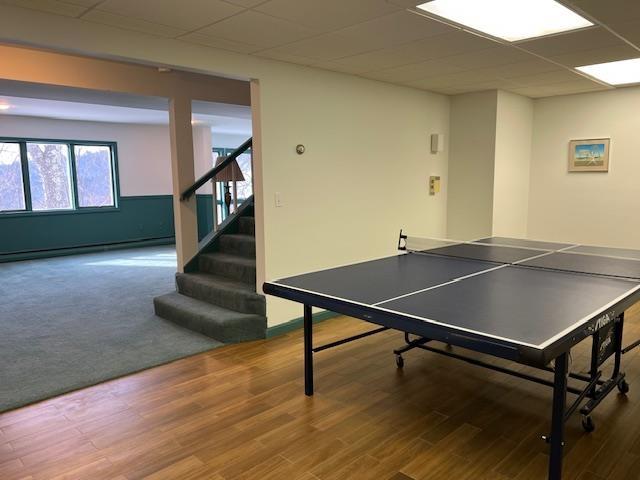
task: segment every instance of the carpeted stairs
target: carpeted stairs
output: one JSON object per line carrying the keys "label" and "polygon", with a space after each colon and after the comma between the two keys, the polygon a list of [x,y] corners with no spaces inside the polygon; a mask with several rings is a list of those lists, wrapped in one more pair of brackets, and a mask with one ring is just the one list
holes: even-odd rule
{"label": "carpeted stairs", "polygon": [[204,334],[224,343],[231,343],[265,338],[266,330],[266,304],[264,296],[256,292],[255,221],[251,210],[246,210],[229,225],[223,225],[220,233],[212,243],[211,252],[208,248],[198,255],[194,268],[188,273],[176,273],[177,291],[154,299],[155,312],[159,316],[187,328]]}

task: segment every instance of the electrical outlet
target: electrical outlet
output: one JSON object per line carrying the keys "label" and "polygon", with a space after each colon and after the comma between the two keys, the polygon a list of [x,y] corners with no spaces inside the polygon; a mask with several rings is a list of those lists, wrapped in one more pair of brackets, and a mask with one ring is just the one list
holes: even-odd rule
{"label": "electrical outlet", "polygon": [[282,207],[283,205],[282,197],[280,192],[276,192],[275,195],[275,206],[278,207]]}

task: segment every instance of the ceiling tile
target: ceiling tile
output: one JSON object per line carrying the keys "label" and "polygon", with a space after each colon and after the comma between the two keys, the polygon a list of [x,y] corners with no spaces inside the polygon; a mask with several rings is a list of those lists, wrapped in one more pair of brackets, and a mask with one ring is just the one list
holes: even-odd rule
{"label": "ceiling tile", "polygon": [[240,6],[246,8],[250,8],[255,7],[261,4],[265,3],[269,0],[224,0],[225,2]]}
{"label": "ceiling tile", "polygon": [[305,66],[315,64],[317,60],[301,56],[271,51],[260,51],[262,52],[255,53],[254,56],[276,60]]}
{"label": "ceiling tile", "polygon": [[449,64],[446,64],[436,60],[430,60],[413,64],[387,69],[365,73],[362,76],[373,79],[390,82],[404,83],[414,80],[422,79],[426,77],[437,76],[460,72],[464,70],[464,68]]}
{"label": "ceiling tile", "polygon": [[271,0],[255,8],[258,11],[294,22],[322,32],[328,32],[363,22],[401,10],[401,8],[384,0]]}
{"label": "ceiling tile", "polygon": [[552,60],[564,65],[571,67],[602,63],[638,57],[640,53],[634,48],[626,44],[618,46],[578,52],[548,57]]}
{"label": "ceiling tile", "polygon": [[559,70],[559,66],[549,61],[538,58],[532,56],[530,60],[493,67],[491,67],[497,76],[506,79],[528,75],[535,75]]}
{"label": "ceiling tile", "polygon": [[147,21],[186,30],[193,30],[205,26],[243,11],[243,8],[220,0],[181,0],[177,9],[175,0],[107,0],[99,5],[99,9],[104,11]]}
{"label": "ceiling tile", "polygon": [[573,72],[567,69],[560,69],[544,73],[543,73],[513,77],[510,80],[524,86],[530,86],[550,84],[565,82],[583,79],[582,75]]}
{"label": "ceiling tile", "polygon": [[338,31],[338,33],[345,34],[353,38],[358,38],[368,42],[372,50],[402,44],[453,31],[452,27],[405,11],[401,11],[346,28]]}
{"label": "ceiling tile", "polygon": [[415,56],[401,53],[393,49],[381,49],[339,59],[333,61],[333,63],[355,73],[361,73],[397,67],[420,62],[421,59]]}
{"label": "ceiling tile", "polygon": [[572,82],[568,82],[566,83],[555,84],[540,86],[534,86],[517,88],[510,90],[514,93],[534,98],[538,98],[561,95],[573,94],[591,92],[608,90],[608,88],[592,83],[591,85],[581,84],[576,84]]}
{"label": "ceiling tile", "polygon": [[83,6],[87,8],[90,8],[95,6],[103,1],[104,0],[64,0],[65,4],[66,3]]}
{"label": "ceiling tile", "polygon": [[500,46],[473,52],[439,58],[443,62],[452,64],[469,69],[474,69],[504,65],[515,63],[528,61],[532,59],[531,55],[512,47],[504,46]]}
{"label": "ceiling tile", "polygon": [[636,0],[572,0],[571,3],[590,16],[601,22],[610,26],[614,26],[618,23],[634,20],[640,20],[640,3]]}
{"label": "ceiling tile", "polygon": [[454,31],[405,44],[396,47],[399,51],[418,56],[424,60],[439,58],[495,47],[498,43],[460,30],[454,30]]}
{"label": "ceiling tile", "polygon": [[248,54],[259,50],[260,48],[254,45],[250,45],[232,40],[216,38],[198,33],[191,33],[178,37],[178,40],[211,47],[219,49]]}
{"label": "ceiling tile", "polygon": [[[616,33],[617,33],[623,37],[628,41],[633,43],[635,46],[640,48],[640,21],[635,21],[631,22],[627,22],[616,24],[615,29]],[[640,51],[637,55],[640,56]]]}
{"label": "ceiling tile", "polygon": [[81,15],[86,9],[85,7],[61,1],[53,0],[0,0],[0,4],[10,5],[59,15],[74,17]]}
{"label": "ceiling tile", "polygon": [[366,52],[371,50],[370,45],[365,41],[361,39],[354,39],[338,33],[328,33],[272,49],[268,50],[267,53],[279,53],[295,55],[315,59],[319,61],[324,61],[337,59]]}
{"label": "ceiling tile", "polygon": [[311,30],[288,21],[276,18],[255,11],[247,11],[221,21],[197,31],[200,34],[232,40],[240,40],[244,43],[255,45],[265,49],[293,42],[317,34]]}
{"label": "ceiling tile", "polygon": [[518,46],[527,50],[543,56],[559,55],[586,50],[616,46],[623,44],[621,40],[605,29],[601,27],[595,27],[573,32],[526,41],[518,43]]}
{"label": "ceiling tile", "polygon": [[173,38],[185,32],[176,28],[157,24],[129,17],[122,16],[98,10],[91,10],[81,17],[84,20],[131,30],[159,36]]}

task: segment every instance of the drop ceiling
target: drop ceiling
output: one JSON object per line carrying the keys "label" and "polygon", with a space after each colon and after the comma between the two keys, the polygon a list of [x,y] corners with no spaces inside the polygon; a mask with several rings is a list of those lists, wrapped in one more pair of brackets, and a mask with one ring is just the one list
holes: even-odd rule
{"label": "drop ceiling", "polygon": [[315,67],[446,94],[455,94],[497,88],[535,98],[610,89],[611,87],[577,73],[573,68],[577,66],[640,57],[640,0],[574,0],[561,2],[595,23],[592,28],[510,44],[501,44],[409,11],[421,2],[414,0],[179,0],[20,0],[0,0],[0,4],[11,5],[77,18],[83,21],[103,24],[249,55]]}

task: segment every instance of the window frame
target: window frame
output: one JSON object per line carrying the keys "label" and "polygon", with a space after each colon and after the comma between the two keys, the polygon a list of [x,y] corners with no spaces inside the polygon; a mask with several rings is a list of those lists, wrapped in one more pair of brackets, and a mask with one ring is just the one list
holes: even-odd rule
{"label": "window frame", "polygon": [[[14,217],[21,216],[62,215],[118,211],[120,207],[120,194],[118,170],[118,157],[117,142],[113,141],[74,140],[22,137],[0,137],[0,143],[19,143],[20,151],[23,183],[25,210],[10,210],[0,211],[0,217],[5,215]],[[68,150],[68,154],[70,174],[72,208],[55,210],[33,210],[27,148],[27,143],[44,143],[65,145]],[[98,146],[109,147],[111,154],[111,169],[113,205],[84,207],[79,206],[75,146]]]}

